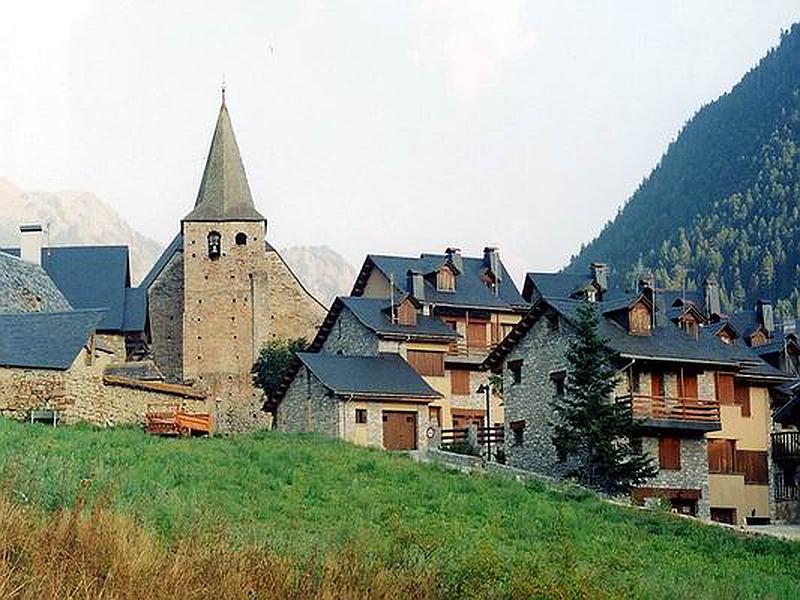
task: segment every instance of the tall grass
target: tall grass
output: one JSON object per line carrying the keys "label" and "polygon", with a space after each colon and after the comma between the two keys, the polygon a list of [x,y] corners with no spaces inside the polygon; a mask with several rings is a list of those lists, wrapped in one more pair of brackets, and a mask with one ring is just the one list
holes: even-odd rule
{"label": "tall grass", "polygon": [[[280,583],[269,584],[287,597],[324,597],[326,576],[353,597],[379,597],[382,584],[396,591],[394,597],[557,597],[800,598],[800,544],[768,539],[752,539],[669,515],[648,513],[611,506],[586,493],[449,472],[395,455],[308,435],[282,435],[269,432],[226,439],[162,440],[131,429],[50,428],[0,421],[0,494],[9,510],[22,511],[40,543],[50,543],[46,530],[71,523],[72,531],[114,532],[115,544],[134,560],[140,547],[155,563],[137,559],[131,565],[112,562],[112,549],[83,568],[87,582],[99,577],[93,565],[115,564],[120,573],[142,573],[136,577],[152,582],[156,574],[190,562],[240,591],[248,589],[228,579],[241,571],[262,568],[281,572]],[[184,588],[187,595],[207,577],[201,573]],[[349,584],[336,572],[339,568],[357,573]],[[209,563],[231,563],[223,576]],[[151,574],[142,564],[159,566]],[[38,578],[47,569],[32,569]]]}

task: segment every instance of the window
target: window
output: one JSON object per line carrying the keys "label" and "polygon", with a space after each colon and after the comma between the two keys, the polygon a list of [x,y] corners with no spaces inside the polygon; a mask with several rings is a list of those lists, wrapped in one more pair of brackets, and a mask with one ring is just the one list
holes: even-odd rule
{"label": "window", "polygon": [[698,398],[698,381],[696,373],[688,372],[679,373],[679,397],[684,398],[694,399]]}
{"label": "window", "polygon": [[429,409],[429,421],[431,426],[441,427],[441,407],[435,407],[431,406]]}
{"label": "window", "polygon": [[457,331],[457,322],[456,320],[448,319],[449,320],[445,320],[445,324],[449,327],[454,331]]}
{"label": "window", "polygon": [[470,382],[470,372],[465,370],[453,370],[450,372],[451,378],[451,391],[453,395],[471,395]]}
{"label": "window", "polygon": [[242,232],[238,232],[235,237],[235,241],[236,245],[241,246],[246,245],[247,243],[247,235]]}
{"label": "window", "polygon": [[367,409],[355,409],[355,422],[358,424],[367,424]]}
{"label": "window", "polygon": [[734,380],[734,404],[741,406],[741,417],[751,417],[750,388],[748,384],[740,381]]}
{"label": "window", "polygon": [[410,326],[416,326],[417,322],[417,314],[416,309],[410,300],[406,299],[397,308],[397,317],[399,325]]}
{"label": "window", "polygon": [[651,335],[652,316],[650,310],[647,305],[640,301],[635,304],[629,311],[628,317],[629,325],[629,333],[633,335]]}
{"label": "window", "polygon": [[662,397],[665,395],[664,374],[661,372],[651,372],[651,395],[654,397]]}
{"label": "window", "polygon": [[744,480],[745,484],[756,485],[768,485],[768,460],[766,451],[737,450],[736,453],[736,466],[738,471],[744,474]]}
{"label": "window", "polygon": [[446,266],[439,269],[437,273],[437,291],[455,291],[456,283],[456,277],[451,268]]}
{"label": "window", "polygon": [[709,473],[722,474],[734,474],[736,471],[736,440],[713,439],[708,441],[708,465]]}
{"label": "window", "polygon": [[669,470],[676,471],[681,469],[681,442],[680,438],[670,437],[666,436],[659,438],[659,468],[663,470]]}
{"label": "window", "polygon": [[407,361],[421,376],[444,376],[444,352],[437,352],[413,350],[408,350],[407,355]]}
{"label": "window", "polygon": [[467,344],[469,348],[487,349],[487,334],[486,336],[487,324],[484,322],[469,322],[467,330]]}
{"label": "window", "polygon": [[710,507],[710,516],[712,521],[733,525],[737,525],[736,508],[726,508]]}
{"label": "window", "polygon": [[523,445],[524,439],[524,432],[526,425],[526,420],[517,420],[509,422],[509,428],[511,429],[513,436],[513,446],[519,446]]}
{"label": "window", "polygon": [[697,321],[692,317],[687,317],[682,321],[684,331],[690,336],[694,338],[697,338],[699,334],[699,330]]}
{"label": "window", "polygon": [[208,234],[208,256],[213,260],[219,258],[221,253],[221,236],[219,232],[213,231]]}
{"label": "window", "polygon": [[716,375],[716,397],[720,404],[731,405],[735,404],[735,386],[733,374],[721,373],[717,372]]}
{"label": "window", "polygon": [[637,394],[641,393],[641,375],[639,371],[633,370],[629,370],[629,376],[630,380],[629,383],[630,389],[632,394]]}
{"label": "window", "polygon": [[566,372],[562,370],[563,371],[557,371],[550,374],[550,378],[552,383],[553,383],[555,396],[559,397],[563,397],[565,394],[565,386]]}
{"label": "window", "polygon": [[509,371],[511,371],[513,383],[517,384],[521,383],[522,375],[522,368],[523,360],[515,360],[513,361],[509,361],[508,366]]}

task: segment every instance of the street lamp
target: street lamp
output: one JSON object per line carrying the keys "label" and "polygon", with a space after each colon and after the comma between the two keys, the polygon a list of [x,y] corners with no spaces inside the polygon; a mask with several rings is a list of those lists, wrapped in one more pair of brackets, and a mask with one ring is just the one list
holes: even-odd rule
{"label": "street lamp", "polygon": [[490,399],[491,387],[487,384],[482,384],[477,388],[476,393],[480,394],[481,393],[485,394],[486,410],[485,416],[486,420],[485,438],[487,453],[487,460],[491,461],[491,442],[490,437],[491,433],[490,426],[491,428],[490,411]]}

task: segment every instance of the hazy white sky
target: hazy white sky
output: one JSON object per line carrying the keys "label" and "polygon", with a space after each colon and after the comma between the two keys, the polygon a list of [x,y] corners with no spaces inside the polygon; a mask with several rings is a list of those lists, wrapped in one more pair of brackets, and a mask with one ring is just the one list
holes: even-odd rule
{"label": "hazy white sky", "polygon": [[193,204],[217,112],[223,72],[228,84],[228,103],[257,207],[269,218],[270,238],[274,245],[328,244],[358,265],[366,252],[415,254],[456,245],[478,254],[486,244],[498,245],[517,278],[524,268],[555,269],[602,227],[646,175],[684,122],[702,105],[730,88],[779,38],[780,31],[800,19],[800,2],[785,0],[523,2],[514,0],[489,0],[177,2],[1,1],[0,26],[0,175],[27,189],[87,189],[101,196],[141,232],[166,243]]}

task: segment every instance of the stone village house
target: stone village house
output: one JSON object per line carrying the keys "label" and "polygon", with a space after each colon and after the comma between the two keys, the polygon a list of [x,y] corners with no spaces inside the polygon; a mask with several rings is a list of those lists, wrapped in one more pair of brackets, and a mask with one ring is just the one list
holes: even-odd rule
{"label": "stone village house", "polygon": [[[485,395],[476,390],[488,381],[487,374],[479,368],[488,351],[516,324],[527,306],[503,265],[495,248],[487,248],[482,258],[462,257],[459,251],[451,248],[443,255],[423,254],[420,258],[368,255],[350,296],[336,299],[309,351],[323,356],[301,355],[294,364],[277,395],[277,425],[288,431],[318,430],[359,443],[394,449],[410,449],[423,447],[423,435],[429,426],[460,428],[487,422]],[[390,381],[404,381],[391,398],[368,392],[376,386],[375,376],[359,380],[352,369],[354,357],[371,357]],[[338,362],[341,370],[353,374],[349,390],[358,396],[359,403],[349,402],[325,377],[319,366],[323,363],[332,371]],[[491,395],[490,422],[503,423],[503,407],[499,396]],[[390,374],[388,364],[394,365]]]}
{"label": "stone village house", "polygon": [[[759,522],[775,515],[770,486],[769,440],[773,400],[770,391],[787,380],[787,376],[763,361],[747,347],[722,343],[706,326],[707,311],[701,303],[675,302],[670,294],[657,295],[648,283],[633,293],[607,290],[606,266],[596,264],[590,276],[530,273],[522,294],[533,303],[531,310],[487,358],[485,365],[503,376],[506,425],[511,433],[505,447],[509,465],[561,476],[560,466],[551,441],[552,401],[565,393],[566,353],[578,304],[587,301],[594,302],[600,315],[599,331],[617,353],[619,372],[615,399],[631,404],[634,415],[642,420],[641,443],[660,468],[655,478],[633,492],[633,500],[646,504],[665,497],[678,511],[729,523]],[[713,284],[706,289],[712,307],[716,307]]]}

